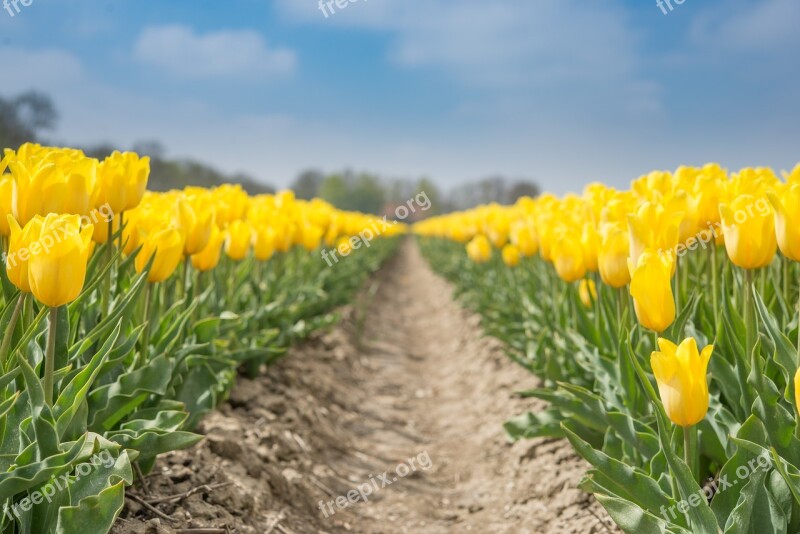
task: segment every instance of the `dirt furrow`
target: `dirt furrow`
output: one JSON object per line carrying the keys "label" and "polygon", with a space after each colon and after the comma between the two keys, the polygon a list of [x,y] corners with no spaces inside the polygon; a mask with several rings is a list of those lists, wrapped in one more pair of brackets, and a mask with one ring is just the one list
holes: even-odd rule
{"label": "dirt furrow", "polygon": [[238,532],[334,532],[395,533],[409,532],[586,533],[615,531],[600,506],[575,488],[586,467],[562,440],[537,440],[508,444],[502,432],[503,420],[536,407],[535,401],[519,399],[514,393],[537,385],[534,377],[508,359],[497,341],[481,336],[478,317],[462,310],[452,298],[452,287],[432,273],[410,240],[362,292],[358,302],[344,311],[344,321],[296,348],[264,377],[255,381],[241,379],[227,404],[204,420],[201,430],[208,438],[191,450],[168,454],[150,477],[149,498],[185,493],[204,484],[209,486],[175,502],[157,505],[169,521],[132,502],[114,532],[170,532],[177,528],[216,527]]}

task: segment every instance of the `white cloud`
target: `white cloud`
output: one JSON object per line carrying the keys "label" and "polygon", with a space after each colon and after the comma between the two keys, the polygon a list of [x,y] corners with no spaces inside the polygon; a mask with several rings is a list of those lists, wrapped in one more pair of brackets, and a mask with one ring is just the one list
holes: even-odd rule
{"label": "white cloud", "polygon": [[757,2],[728,2],[697,17],[693,22],[691,30],[692,40],[696,43],[716,48],[770,52],[781,51],[791,45],[800,44],[800,34],[797,30],[800,19],[800,3],[795,0],[764,0]]}
{"label": "white cloud", "polygon": [[326,19],[316,8],[316,3],[293,0],[278,0],[279,7],[286,16],[303,22],[392,31],[394,35],[392,59],[405,66],[430,66],[444,68],[469,81],[478,84],[545,85],[583,81],[635,79],[638,62],[636,51],[638,35],[627,19],[624,9],[615,1],[600,4],[565,0],[538,0],[534,3],[512,0],[459,0],[431,0],[413,5],[401,0],[389,0],[353,4]]}
{"label": "white cloud", "polygon": [[296,64],[296,57],[293,51],[283,48],[269,47],[260,34],[252,30],[221,31],[200,35],[196,33],[190,28],[179,25],[153,26],[144,28],[134,48],[135,58],[143,63],[160,67],[174,75],[190,78],[236,77],[242,79],[286,76],[294,71]]}

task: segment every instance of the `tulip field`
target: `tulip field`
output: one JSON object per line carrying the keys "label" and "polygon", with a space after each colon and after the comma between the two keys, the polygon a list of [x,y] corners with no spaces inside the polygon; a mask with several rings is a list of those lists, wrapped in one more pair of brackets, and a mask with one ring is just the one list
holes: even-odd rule
{"label": "tulip field", "polygon": [[522,394],[548,402],[548,410],[522,414],[504,423],[511,440],[539,437],[566,438],[591,467],[579,487],[593,494],[625,533],[800,533],[800,326],[797,319],[800,286],[800,167],[781,176],[767,168],[748,168],[732,173],[713,163],[699,168],[681,167],[674,172],[654,172],[633,181],[630,189],[622,192],[595,182],[577,196],[524,198],[512,206],[490,205],[425,221],[415,226],[423,251],[436,270],[453,281],[464,303],[481,314],[485,331],[505,342],[510,357],[539,377],[541,385]]}
{"label": "tulip field", "polygon": [[[623,533],[798,533],[800,525],[800,168],[779,174],[765,167],[732,171],[710,164],[644,175],[623,191],[593,182],[580,195],[524,197],[512,205],[488,205],[422,220],[410,228],[430,267],[451,282],[462,304],[480,316],[484,332],[499,340],[508,356],[535,377],[510,364],[538,387],[518,392],[527,402],[546,402],[546,409],[510,416],[502,427],[513,442],[540,437],[568,442],[589,465],[579,489],[592,494]],[[397,252],[405,224],[380,225],[378,216],[342,211],[321,200],[298,200],[291,191],[251,197],[238,185],[148,192],[149,159],[129,152],[94,160],[79,150],[27,144],[6,151],[0,165],[0,231],[5,269],[0,269],[0,501],[1,534],[109,532],[134,488],[143,493],[160,455],[192,447],[202,439],[197,425],[230,397],[238,376],[263,377],[295,343],[336,324],[340,307],[353,304],[365,281]],[[356,320],[358,361],[368,362],[370,328],[398,329],[380,346],[401,345],[399,337],[412,335],[418,311],[406,311],[401,322],[387,309]],[[393,409],[430,395],[419,383],[403,389],[413,374],[392,384],[398,398],[380,393]],[[388,282],[399,304],[410,276],[396,273]],[[385,232],[355,252],[359,233],[382,226]],[[343,261],[325,262],[325,250],[336,247]],[[416,446],[436,445],[436,435],[425,435]],[[346,388],[349,370],[329,384]],[[425,264],[415,257],[406,261],[407,270]],[[447,402],[471,402],[455,394]],[[328,483],[314,482],[333,497]],[[484,508],[470,505],[469,515]]]}
{"label": "tulip field", "polygon": [[291,192],[250,197],[237,185],[210,189],[192,187],[166,193],[148,192],[149,159],[132,153],[114,153],[100,162],[79,151],[28,144],[6,151],[0,165],[0,197],[3,252],[0,369],[0,533],[99,533],[108,532],[124,504],[126,488],[151,471],[159,454],[192,446],[202,437],[192,432],[200,418],[226,398],[238,371],[254,376],[280,357],[293,342],[337,320],[333,309],[349,301],[364,279],[392,253],[401,224],[371,246],[331,269],[314,253],[322,246],[335,246],[375,221],[371,216],[339,211],[322,201],[297,201]]}

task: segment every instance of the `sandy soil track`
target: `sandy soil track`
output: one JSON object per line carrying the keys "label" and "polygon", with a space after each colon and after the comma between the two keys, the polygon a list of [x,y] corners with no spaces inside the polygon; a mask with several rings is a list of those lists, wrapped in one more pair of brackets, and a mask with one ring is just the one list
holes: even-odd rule
{"label": "sandy soil track", "polygon": [[[563,440],[533,440],[509,445],[502,432],[503,420],[538,406],[532,401],[517,398],[515,392],[535,386],[535,378],[505,357],[498,341],[482,337],[477,317],[461,309],[451,298],[452,287],[431,272],[411,240],[363,290],[358,303],[345,310],[343,323],[296,348],[261,380],[241,380],[223,407],[205,419],[200,429],[208,438],[192,449],[167,455],[148,478],[149,490],[134,488],[139,500],[130,500],[114,532],[283,532],[445,533],[456,532],[503,533],[586,533],[617,532],[601,508],[590,497],[574,489],[586,467]],[[339,509],[334,502],[364,484],[373,488],[368,500]],[[160,516],[139,501],[156,501],[175,496],[166,502],[152,502]]]}

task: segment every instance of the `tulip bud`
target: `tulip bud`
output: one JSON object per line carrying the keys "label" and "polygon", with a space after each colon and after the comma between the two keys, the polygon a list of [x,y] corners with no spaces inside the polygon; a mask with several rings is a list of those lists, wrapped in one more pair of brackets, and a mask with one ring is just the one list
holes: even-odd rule
{"label": "tulip bud", "polygon": [[597,293],[595,281],[585,278],[581,280],[579,287],[579,294],[581,301],[585,307],[590,308],[594,305],[592,304],[597,301]]}
{"label": "tulip bud", "polygon": [[558,275],[561,279],[567,282],[575,282],[585,277],[587,270],[583,248],[578,238],[573,237],[570,233],[564,233],[555,239],[551,247],[551,251],[552,260]]}
{"label": "tulip bud", "polygon": [[184,237],[179,230],[173,227],[168,227],[143,236],[140,249],[134,261],[136,272],[141,273],[146,268],[151,259],[155,255],[148,275],[148,283],[161,282],[169,278],[176,269],[183,257]]}
{"label": "tulip bud", "polygon": [[472,261],[476,263],[485,263],[491,258],[492,252],[492,248],[488,238],[484,234],[479,234],[472,239],[467,245],[467,254]]}
{"label": "tulip bud", "polygon": [[222,249],[222,245],[226,235],[214,225],[212,229],[208,244],[203,250],[198,253],[191,256],[191,261],[194,268],[202,272],[208,271],[215,268],[220,260]]}
{"label": "tulip bud", "polygon": [[651,353],[651,365],[658,385],[659,393],[667,415],[673,423],[685,428],[695,425],[702,421],[708,411],[709,397],[706,373],[709,360],[713,351],[713,345],[706,346],[700,353],[694,338],[687,338],[678,346],[663,338],[658,338],[659,350]]}
{"label": "tulip bud", "polygon": [[734,264],[745,269],[758,269],[769,265],[777,252],[777,240],[775,230],[775,220],[768,201],[764,197],[759,198],[745,194],[737,197],[728,205],[724,204],[720,205],[720,211],[726,248],[729,257]]}
{"label": "tulip bud", "polygon": [[636,315],[641,325],[656,332],[662,332],[671,325],[675,319],[676,313],[675,304],[671,284],[674,260],[671,253],[658,252],[647,249],[640,257],[635,268],[632,259],[629,264],[632,272],[630,291],[633,298]]}
{"label": "tulip bud", "polygon": [[598,256],[598,267],[603,282],[614,288],[620,288],[625,286],[632,280],[628,266],[629,248],[629,236],[619,225],[608,223],[601,228]]}
{"label": "tulip bud", "polygon": [[31,255],[28,266],[28,274],[32,293],[41,303],[54,308],[70,303],[80,295],[84,285],[88,260],[91,249],[91,242],[93,231],[93,225],[86,225],[81,229],[79,215],[61,215],[51,214],[43,219],[38,240],[39,247],[35,247],[36,243],[29,244]]}
{"label": "tulip bud", "polygon": [[252,236],[252,229],[250,224],[246,221],[240,220],[235,220],[227,229],[227,233],[225,241],[225,252],[230,258],[236,261],[241,261],[246,257],[250,247]]}
{"label": "tulip bud", "polygon": [[521,255],[520,251],[514,244],[508,244],[503,247],[502,252],[502,257],[505,264],[509,267],[516,267],[520,263]]}
{"label": "tulip bud", "polygon": [[795,184],[786,188],[780,196],[770,190],[767,195],[774,210],[775,225],[777,242],[782,254],[793,261],[800,261],[800,184]]}
{"label": "tulip bud", "polygon": [[6,269],[9,280],[19,289],[23,292],[31,292],[28,269],[31,252],[31,245],[38,242],[42,226],[43,218],[39,216],[34,217],[22,229],[10,213],[7,217],[7,223],[10,229],[9,249],[6,258]]}

